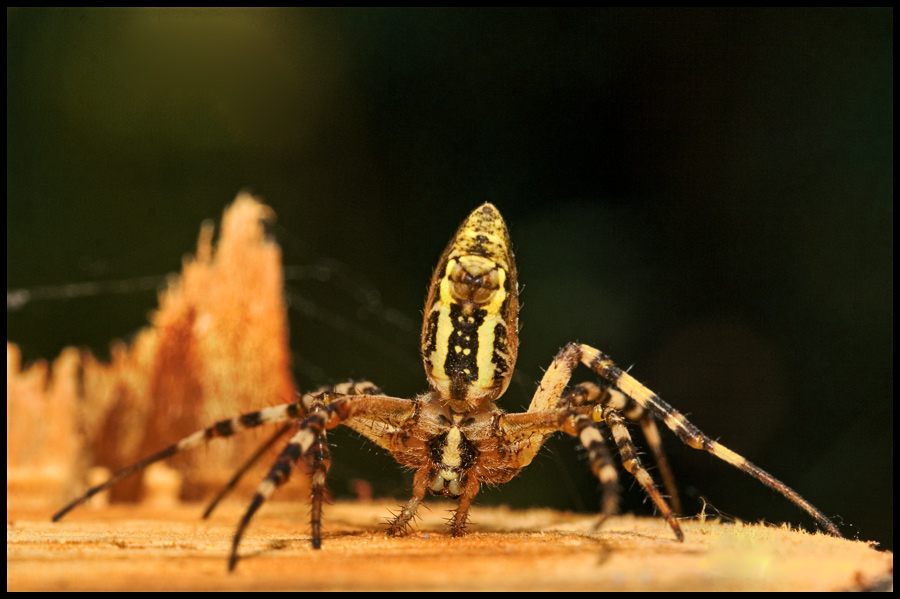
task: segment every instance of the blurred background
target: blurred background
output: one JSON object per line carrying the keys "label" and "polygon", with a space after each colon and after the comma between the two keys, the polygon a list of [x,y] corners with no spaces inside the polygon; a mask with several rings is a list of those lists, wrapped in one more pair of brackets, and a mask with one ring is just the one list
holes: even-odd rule
{"label": "blurred background", "polygon": [[[509,411],[522,411],[558,348],[575,339],[605,351],[710,435],[781,479],[834,519],[847,536],[893,546],[893,271],[893,10],[173,10],[7,9],[7,337],[21,346],[25,363],[76,345],[106,357],[113,339],[128,339],[146,323],[166,274],[180,270],[182,256],[194,251],[201,220],[215,219],[242,188],[261,196],[279,215],[271,233],[284,249],[295,376],[301,388],[353,378],[374,380],[392,395],[413,396],[427,387],[417,349],[425,288],[440,253],[462,219],[484,200],[497,204],[510,225],[523,288],[521,346],[516,378],[500,404]],[[687,511],[814,526],[809,516],[751,478],[663,433]],[[574,439],[555,439],[519,478],[478,495],[480,504],[596,511],[599,487]],[[412,477],[363,439],[348,432],[331,435],[336,446],[330,485],[336,497],[354,497],[364,480],[376,495],[407,499]],[[637,486],[623,473],[624,511],[653,512]]]}

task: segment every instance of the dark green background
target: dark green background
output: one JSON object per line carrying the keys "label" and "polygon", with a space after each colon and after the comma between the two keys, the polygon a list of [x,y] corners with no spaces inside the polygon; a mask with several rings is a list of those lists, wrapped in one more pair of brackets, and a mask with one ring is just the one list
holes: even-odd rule
{"label": "dark green background", "polygon": [[[287,266],[319,265],[320,281],[296,270],[289,287],[296,372],[301,387],[353,377],[375,379],[391,394],[411,396],[426,387],[417,352],[418,324],[430,271],[451,234],[468,212],[486,199],[497,204],[509,222],[524,287],[519,372],[502,405],[519,411],[557,349],[570,340],[588,342],[609,353],[708,433],[793,486],[853,536],[892,546],[893,10],[7,10],[7,288],[34,290],[35,299],[7,313],[7,336],[22,346],[26,360],[53,356],[72,343],[106,355],[110,340],[132,336],[157,302],[153,289],[64,299],[52,287],[69,282],[111,281],[178,271],[182,255],[193,250],[201,220],[215,218],[242,187],[262,195],[279,216],[273,233],[284,247]],[[687,448],[665,435],[690,514],[708,500],[707,512],[811,524],[792,504],[718,460]],[[481,503],[591,510],[597,506],[597,485],[573,440],[561,438],[515,481],[480,494]],[[350,495],[354,478],[367,479],[379,495],[407,496],[410,477],[356,436],[339,434],[331,485],[338,497]],[[631,479],[623,477],[626,510],[651,511]]]}

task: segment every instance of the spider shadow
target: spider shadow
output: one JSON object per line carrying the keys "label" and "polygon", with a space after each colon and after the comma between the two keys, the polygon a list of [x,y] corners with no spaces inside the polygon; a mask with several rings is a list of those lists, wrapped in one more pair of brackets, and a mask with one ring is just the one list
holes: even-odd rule
{"label": "spider shadow", "polygon": [[[245,554],[244,557],[248,557],[265,554],[271,552],[289,549],[300,546],[300,544],[311,545],[311,541],[309,537],[302,538],[283,538],[275,539],[267,543],[266,547]],[[372,531],[360,530],[358,531],[346,531],[337,533],[323,534],[322,539],[323,546],[329,541],[333,542],[343,538],[354,537],[360,537],[373,533]]]}

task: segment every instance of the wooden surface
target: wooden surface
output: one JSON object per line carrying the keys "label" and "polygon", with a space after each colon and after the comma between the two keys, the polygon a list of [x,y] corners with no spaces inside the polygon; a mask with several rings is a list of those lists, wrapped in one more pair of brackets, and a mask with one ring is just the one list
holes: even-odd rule
{"label": "wooden surface", "polygon": [[227,503],[208,521],[200,520],[201,504],[177,504],[169,508],[123,504],[75,511],[61,523],[50,523],[50,511],[7,511],[7,590],[585,590],[855,590],[877,588],[890,584],[893,554],[877,551],[865,543],[773,527],[684,520],[685,543],[677,543],[662,519],[616,517],[594,532],[595,517],[542,510],[515,512],[501,508],[473,508],[473,534],[457,540],[447,536],[444,523],[450,504],[430,503],[414,532],[406,538],[387,538],[383,523],[396,502],[343,503],[327,506],[322,551],[310,549],[306,506],[295,502],[266,505],[253,521],[242,543],[236,573],[227,573],[226,561],[234,529],[244,507],[239,503]]}

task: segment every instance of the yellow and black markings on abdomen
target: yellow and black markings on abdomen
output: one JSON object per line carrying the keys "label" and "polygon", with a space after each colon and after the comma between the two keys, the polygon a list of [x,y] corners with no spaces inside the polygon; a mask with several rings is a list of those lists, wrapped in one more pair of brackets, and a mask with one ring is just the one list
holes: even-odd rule
{"label": "yellow and black markings on abdomen", "polygon": [[486,309],[473,309],[469,315],[463,315],[463,308],[460,304],[452,303],[449,310],[449,322],[452,330],[449,336],[446,357],[444,361],[444,370],[451,380],[451,396],[455,398],[465,398],[468,383],[479,380],[479,330],[485,323]]}
{"label": "yellow and black markings on abdomen", "polygon": [[505,224],[494,206],[485,204],[470,215],[460,228],[445,251],[433,276],[426,305],[426,317],[423,329],[422,350],[428,376],[433,388],[444,398],[467,403],[450,405],[455,411],[494,400],[502,394],[508,384],[515,361],[517,348],[517,315],[518,307],[516,275]]}
{"label": "yellow and black markings on abdomen", "polygon": [[426,327],[423,351],[431,376],[449,385],[449,396],[454,399],[465,400],[473,393],[477,395],[492,395],[492,390],[502,388],[511,371],[514,358],[508,342],[507,312],[509,293],[502,287],[494,292],[492,301],[482,305],[472,301],[457,301],[448,294],[441,293],[440,300],[430,315]]}

